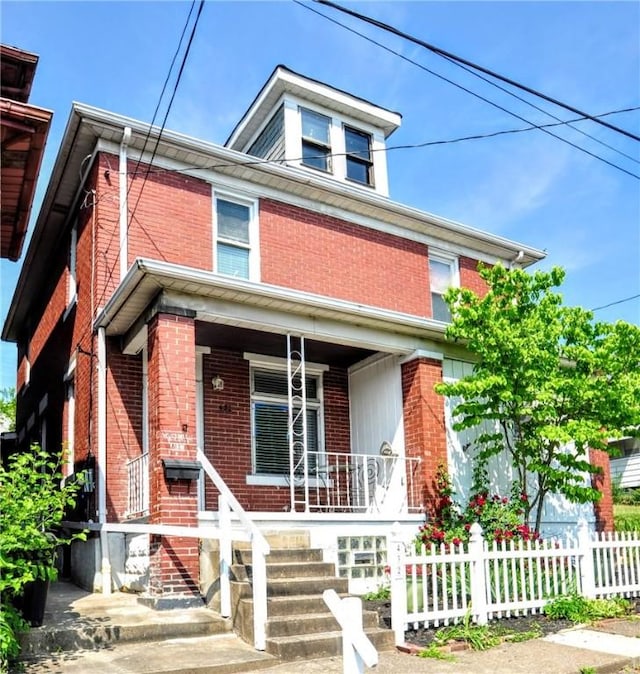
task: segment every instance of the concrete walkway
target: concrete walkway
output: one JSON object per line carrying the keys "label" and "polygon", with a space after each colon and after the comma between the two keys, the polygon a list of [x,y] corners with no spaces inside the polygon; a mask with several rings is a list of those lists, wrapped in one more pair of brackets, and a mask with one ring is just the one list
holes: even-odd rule
{"label": "concrete walkway", "polygon": [[[109,598],[82,592],[67,584],[57,584],[47,609],[45,629],[38,628],[42,636],[36,642],[44,643],[48,629],[58,628],[58,637],[74,627],[87,637],[99,636],[102,648],[78,648],[83,640],[79,632],[65,650],[34,658],[26,663],[25,674],[214,674],[261,671],[282,674],[343,674],[342,658],[334,657],[315,660],[280,663],[271,656],[256,651],[229,632],[218,634],[202,633],[200,629],[210,621],[210,612],[203,609],[192,616],[170,612],[151,612],[141,607],[131,595],[116,594]],[[394,651],[380,653],[378,666],[370,671],[382,674],[576,674],[585,671],[614,674],[640,673],[640,619],[603,621],[588,628],[576,628],[524,643],[506,643],[486,651],[461,651],[454,653],[454,661],[427,659]],[[181,635],[163,636],[161,627],[180,622]],[[128,630],[140,631],[132,643],[120,640]]]}

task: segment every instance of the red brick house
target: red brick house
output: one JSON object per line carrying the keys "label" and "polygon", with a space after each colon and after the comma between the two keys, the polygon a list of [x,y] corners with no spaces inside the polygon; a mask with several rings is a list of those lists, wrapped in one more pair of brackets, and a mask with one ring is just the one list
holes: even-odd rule
{"label": "red brick house", "polygon": [[[223,147],[164,130],[84,105],[74,103],[2,336],[18,346],[18,439],[69,449],[68,475],[82,470],[88,476],[76,520],[93,522],[102,535],[74,548],[78,576],[86,584],[138,587],[155,599],[198,596],[201,571],[197,538],[138,534],[121,524],[216,526],[220,521],[217,488],[200,467],[208,461],[255,526],[262,531],[304,530],[356,590],[375,583],[385,561],[386,534],[395,521],[411,536],[428,509],[436,466],[448,460],[444,405],[432,386],[464,359],[464,351],[444,341],[447,313],[441,294],[452,283],[481,289],[477,262],[530,265],[545,256],[538,250],[395,202],[389,198],[385,143],[401,122],[400,115],[278,66]],[[233,515],[231,527],[239,527],[243,518]]]}

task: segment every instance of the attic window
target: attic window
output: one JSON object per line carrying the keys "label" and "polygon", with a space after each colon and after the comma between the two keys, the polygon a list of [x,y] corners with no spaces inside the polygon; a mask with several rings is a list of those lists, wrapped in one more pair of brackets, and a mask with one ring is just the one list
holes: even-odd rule
{"label": "attic window", "polygon": [[371,154],[371,136],[364,132],[345,126],[346,175],[348,179],[367,185],[372,185],[372,170],[373,164]]}
{"label": "attic window", "polygon": [[317,169],[328,172],[331,170],[330,157],[331,153],[330,134],[331,119],[325,116],[307,109],[301,109],[302,127],[302,164]]}

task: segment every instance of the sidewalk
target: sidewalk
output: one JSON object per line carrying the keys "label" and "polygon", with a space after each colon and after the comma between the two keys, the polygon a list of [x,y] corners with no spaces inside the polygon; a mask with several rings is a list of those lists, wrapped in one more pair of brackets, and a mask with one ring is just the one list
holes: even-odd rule
{"label": "sidewalk", "polygon": [[[31,636],[35,644],[58,643],[58,652],[37,656],[26,662],[25,674],[217,674],[263,671],[279,674],[343,674],[342,657],[335,657],[279,664],[273,657],[255,650],[227,631],[224,625],[219,633],[215,623],[221,619],[205,609],[187,612],[155,612],[140,605],[133,596],[116,593],[110,597],[85,592],[65,583],[56,583],[48,603],[44,627],[33,630]],[[523,643],[507,643],[486,651],[457,651],[453,661],[426,659],[394,651],[379,653],[379,665],[368,671],[380,674],[575,674],[588,671],[603,674],[640,674],[640,618],[606,620],[588,629],[575,628]],[[101,644],[101,648],[91,648],[88,643]],[[127,643],[125,633],[135,639]]]}
{"label": "sidewalk", "polygon": [[[380,674],[578,674],[583,671],[592,671],[601,674],[631,674],[640,671],[640,620],[603,621],[597,629],[576,628],[543,638],[520,643],[507,643],[486,651],[461,651],[454,654],[455,660],[449,661],[426,659],[395,652],[379,653],[379,666],[369,671]],[[342,674],[342,658],[327,658],[302,663],[287,663],[262,670],[269,673],[286,674]]]}

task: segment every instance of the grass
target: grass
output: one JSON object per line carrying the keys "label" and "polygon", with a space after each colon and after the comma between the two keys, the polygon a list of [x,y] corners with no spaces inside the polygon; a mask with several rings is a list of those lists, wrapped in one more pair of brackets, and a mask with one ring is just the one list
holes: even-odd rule
{"label": "grass", "polygon": [[588,599],[577,594],[558,596],[544,606],[544,612],[550,619],[567,619],[575,623],[587,623],[597,620],[622,616],[630,612],[630,604],[627,600],[617,597],[606,599]]}
{"label": "grass", "polygon": [[616,531],[640,531],[640,505],[630,505],[614,504],[614,524]]}

